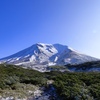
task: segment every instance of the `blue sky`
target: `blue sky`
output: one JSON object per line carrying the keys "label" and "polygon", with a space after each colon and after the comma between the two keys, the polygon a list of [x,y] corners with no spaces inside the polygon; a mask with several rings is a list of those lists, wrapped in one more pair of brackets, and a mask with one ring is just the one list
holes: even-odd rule
{"label": "blue sky", "polygon": [[100,40],[100,0],[0,0],[0,58],[10,55],[28,47],[38,42],[47,43],[52,43],[50,44],[58,43],[62,44],[67,45],[81,52],[95,57],[100,58],[100,44],[99,46]]}

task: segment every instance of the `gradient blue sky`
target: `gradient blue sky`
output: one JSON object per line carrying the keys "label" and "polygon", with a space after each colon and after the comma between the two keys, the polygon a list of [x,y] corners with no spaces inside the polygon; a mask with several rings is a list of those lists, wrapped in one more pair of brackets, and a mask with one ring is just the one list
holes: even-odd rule
{"label": "gradient blue sky", "polygon": [[0,0],[0,58],[10,55],[28,47],[38,42],[54,44],[54,43],[58,43],[62,44],[67,45],[81,52],[95,57],[100,58],[100,0]]}

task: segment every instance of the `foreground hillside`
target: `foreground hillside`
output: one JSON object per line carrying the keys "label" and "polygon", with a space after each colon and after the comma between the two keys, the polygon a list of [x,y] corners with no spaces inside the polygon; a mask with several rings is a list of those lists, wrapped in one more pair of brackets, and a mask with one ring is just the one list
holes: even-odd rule
{"label": "foreground hillside", "polygon": [[41,73],[37,71],[28,69],[24,69],[17,66],[17,67],[13,65],[7,65],[4,64],[0,65],[0,100],[43,100],[41,99],[46,100],[100,100],[100,73],[90,72],[92,73],[78,73],[80,72],[75,73],[63,72],[65,73],[57,72],[58,71],[51,72]]}
{"label": "foreground hillside", "polygon": [[[1,94],[0,98],[1,96],[0,100],[28,100],[28,98],[32,96],[33,98],[36,91],[37,92],[38,89],[39,91],[39,88],[44,86],[45,84],[46,86],[47,79],[44,74],[37,71],[26,69],[20,68],[19,66],[19,69],[17,65],[17,67],[13,65],[7,65],[4,64],[0,65],[0,96]],[[40,92],[42,92],[41,90]]]}

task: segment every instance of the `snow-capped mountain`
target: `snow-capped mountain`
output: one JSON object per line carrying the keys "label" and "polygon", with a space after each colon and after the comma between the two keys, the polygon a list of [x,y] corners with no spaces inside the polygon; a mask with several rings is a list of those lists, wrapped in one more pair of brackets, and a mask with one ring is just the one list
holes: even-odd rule
{"label": "snow-capped mountain", "polygon": [[59,44],[48,44],[38,43],[36,44],[35,44],[28,48],[17,53],[7,57],[0,59],[1,64],[2,63],[6,63],[18,65],[24,65],[25,68],[32,68],[36,70],[43,71],[45,71],[47,67],[47,66],[58,65],[74,64],[77,64],[90,61],[95,61],[99,60],[93,57],[88,56],[84,54],[82,54],[67,46]]}

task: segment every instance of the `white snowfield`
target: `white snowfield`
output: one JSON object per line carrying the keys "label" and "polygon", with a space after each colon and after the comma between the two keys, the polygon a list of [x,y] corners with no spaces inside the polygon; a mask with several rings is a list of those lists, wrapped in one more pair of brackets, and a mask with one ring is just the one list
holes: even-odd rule
{"label": "white snowfield", "polygon": [[71,48],[65,45],[57,44],[48,44],[38,43],[36,44],[35,44],[28,48],[17,53],[7,57],[0,59],[0,63],[6,63],[18,65],[23,65],[25,69],[26,68],[30,68],[43,72],[47,71],[47,66],[58,65],[74,64],[77,64],[90,61],[95,61],[99,60],[93,57],[88,56],[84,54],[82,54]]}

